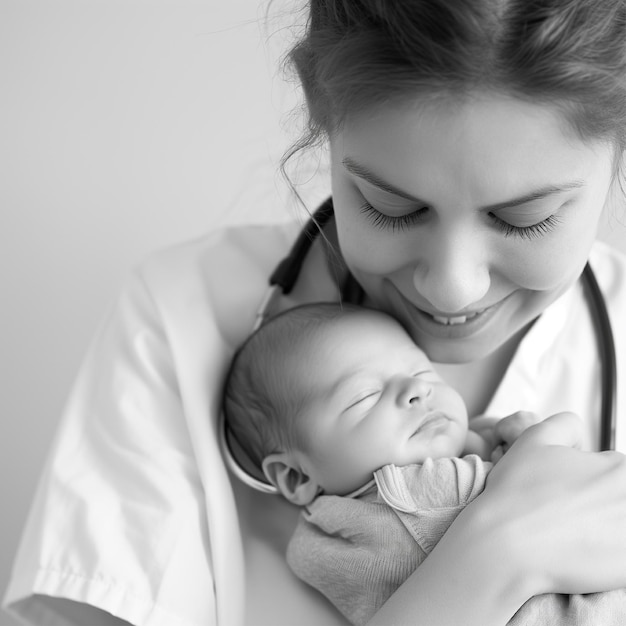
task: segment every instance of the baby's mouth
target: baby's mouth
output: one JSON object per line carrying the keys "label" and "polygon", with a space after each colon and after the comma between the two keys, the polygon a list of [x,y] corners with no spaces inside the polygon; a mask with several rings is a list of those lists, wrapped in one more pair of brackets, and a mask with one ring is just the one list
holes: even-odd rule
{"label": "baby's mouth", "polygon": [[440,427],[446,424],[450,421],[448,416],[444,413],[440,411],[434,411],[427,414],[418,426],[413,435],[416,435],[423,431]]}

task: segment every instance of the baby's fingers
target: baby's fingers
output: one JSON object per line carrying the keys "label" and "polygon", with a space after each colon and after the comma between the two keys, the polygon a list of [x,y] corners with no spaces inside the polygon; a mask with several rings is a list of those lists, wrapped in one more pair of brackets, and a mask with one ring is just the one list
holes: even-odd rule
{"label": "baby's fingers", "polygon": [[510,446],[514,442],[515,442],[524,431],[531,426],[541,421],[537,414],[527,411],[520,411],[505,417],[498,422],[495,426],[495,432],[496,440],[501,441]]}

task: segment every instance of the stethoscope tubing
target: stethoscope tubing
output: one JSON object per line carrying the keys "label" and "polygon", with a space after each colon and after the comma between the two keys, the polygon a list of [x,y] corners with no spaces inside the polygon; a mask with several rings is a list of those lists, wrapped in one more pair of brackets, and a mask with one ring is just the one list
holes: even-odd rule
{"label": "stethoscope tubing", "polygon": [[616,434],[617,386],[617,374],[616,351],[612,327],[605,299],[590,264],[587,263],[581,276],[597,339],[597,347],[601,369],[600,375],[601,383],[601,405],[600,412],[601,420],[599,449],[603,451],[615,449]]}

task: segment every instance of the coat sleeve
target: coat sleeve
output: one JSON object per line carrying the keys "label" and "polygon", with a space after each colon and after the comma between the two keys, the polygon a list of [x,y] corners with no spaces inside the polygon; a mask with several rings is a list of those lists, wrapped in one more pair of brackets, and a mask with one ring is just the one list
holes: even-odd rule
{"label": "coat sleeve", "polygon": [[181,395],[172,356],[154,301],[140,273],[132,275],[91,345],[68,402],[23,535],[7,597],[9,608],[31,623],[68,624],[70,617],[57,614],[64,610],[61,598],[87,605],[79,611],[81,623],[107,623],[101,610],[134,624],[154,626],[177,624],[186,626],[215,623],[214,581],[209,556],[203,491],[181,403]]}

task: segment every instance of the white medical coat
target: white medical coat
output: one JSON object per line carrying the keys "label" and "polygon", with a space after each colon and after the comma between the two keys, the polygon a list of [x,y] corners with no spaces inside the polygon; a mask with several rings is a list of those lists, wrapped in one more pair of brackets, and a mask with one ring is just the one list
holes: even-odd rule
{"label": "white medical coat", "polygon": [[[333,609],[287,570],[283,554],[299,511],[276,496],[260,495],[230,481],[219,454],[216,431],[223,377],[232,353],[250,331],[271,270],[287,250],[298,230],[297,224],[230,228],[153,255],[131,275],[90,348],[69,401],[28,518],[4,604],[32,624],[100,624],[102,617],[88,616],[91,605],[140,626],[221,626],[340,625],[346,623]],[[579,283],[549,307],[524,338],[486,413],[499,417],[523,408],[544,415],[570,409],[585,418],[587,448],[594,448],[598,439],[599,369],[594,332]],[[592,251],[591,261],[608,304],[617,343],[619,416],[626,407],[626,385],[620,371],[626,352],[626,258],[599,242]],[[305,301],[336,300],[339,295],[320,248],[317,244],[287,305]],[[50,598],[65,598],[84,604],[78,617],[67,617],[78,608]],[[618,450],[626,451],[626,427],[617,429]]]}

